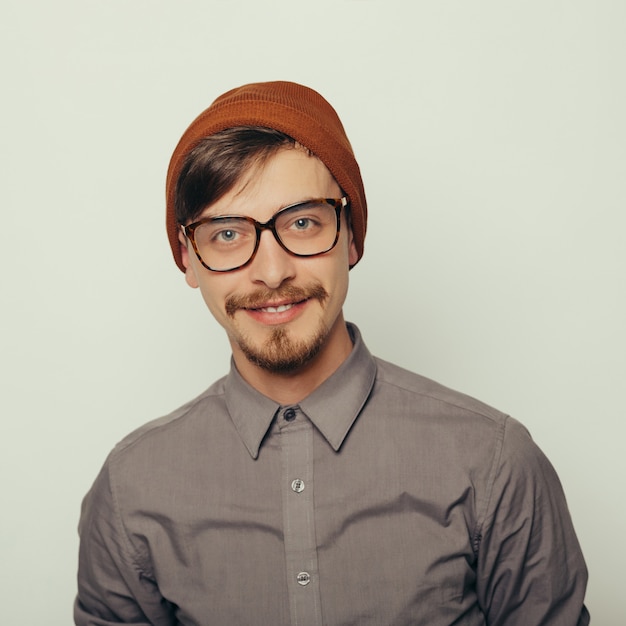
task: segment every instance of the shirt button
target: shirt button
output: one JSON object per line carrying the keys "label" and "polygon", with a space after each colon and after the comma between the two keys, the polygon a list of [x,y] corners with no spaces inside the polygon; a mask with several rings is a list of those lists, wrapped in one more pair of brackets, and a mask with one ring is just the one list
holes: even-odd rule
{"label": "shirt button", "polygon": [[300,585],[304,586],[308,585],[310,581],[310,577],[309,573],[305,572],[300,572],[297,576],[297,581]]}
{"label": "shirt button", "polygon": [[305,488],[305,484],[303,480],[299,479],[296,479],[292,481],[291,486],[292,490],[297,493],[301,493],[304,489]]}
{"label": "shirt button", "polygon": [[283,417],[284,419],[289,422],[293,421],[296,417],[296,413],[295,409],[291,408],[289,408],[284,412]]}

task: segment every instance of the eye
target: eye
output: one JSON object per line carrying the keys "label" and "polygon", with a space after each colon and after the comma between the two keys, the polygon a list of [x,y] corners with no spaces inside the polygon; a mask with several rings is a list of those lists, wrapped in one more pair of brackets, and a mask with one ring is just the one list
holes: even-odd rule
{"label": "eye", "polygon": [[313,200],[304,202],[285,208],[277,214],[275,223],[277,231],[283,242],[291,246],[291,241],[296,238],[300,240],[318,237],[329,229],[333,230],[335,221],[335,211],[333,207],[325,203]]}
{"label": "eye", "polygon": [[311,218],[301,217],[294,221],[293,225],[295,229],[300,230],[305,230],[312,227],[313,225]]}
{"label": "eye", "polygon": [[219,231],[214,234],[213,239],[218,242],[223,242],[228,243],[232,242],[236,240],[238,236],[237,232],[231,229],[226,229]]}
{"label": "eye", "polygon": [[224,248],[237,246],[241,245],[255,235],[254,231],[254,227],[245,220],[237,217],[219,217],[203,223],[196,229],[195,236],[196,243],[201,246],[208,246]]}

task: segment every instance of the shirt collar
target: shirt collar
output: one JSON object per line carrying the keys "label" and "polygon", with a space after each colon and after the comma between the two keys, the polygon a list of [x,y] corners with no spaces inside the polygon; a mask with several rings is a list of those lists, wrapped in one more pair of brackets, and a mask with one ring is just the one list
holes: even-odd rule
{"label": "shirt collar", "polygon": [[[346,436],[365,403],[373,386],[376,374],[376,362],[363,342],[359,330],[352,324],[347,324],[354,346],[349,356],[333,374],[299,404],[300,409],[322,434],[335,451],[339,450]],[[263,440],[281,405],[268,398],[249,385],[241,376],[231,360],[231,370],[225,381],[225,402],[232,420],[242,440],[252,457],[256,459]]]}

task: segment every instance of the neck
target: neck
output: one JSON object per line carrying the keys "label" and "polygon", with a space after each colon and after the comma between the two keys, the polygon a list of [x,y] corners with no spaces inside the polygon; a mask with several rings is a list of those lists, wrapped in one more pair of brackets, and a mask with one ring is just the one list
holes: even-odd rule
{"label": "neck", "polygon": [[330,332],[318,354],[310,361],[301,367],[287,372],[275,372],[269,371],[250,361],[236,345],[232,345],[234,361],[239,372],[244,379],[259,392],[282,405],[296,404],[305,398],[334,373],[348,356],[352,349],[352,342],[343,318],[341,315]]}

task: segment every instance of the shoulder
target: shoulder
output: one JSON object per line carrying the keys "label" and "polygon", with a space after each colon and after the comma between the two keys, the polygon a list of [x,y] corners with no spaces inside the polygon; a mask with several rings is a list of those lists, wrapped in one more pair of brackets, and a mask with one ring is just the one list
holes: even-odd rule
{"label": "shoulder", "polygon": [[413,410],[423,415],[437,416],[438,418],[460,416],[478,423],[482,422],[487,426],[494,427],[498,429],[504,428],[506,423],[513,420],[504,413],[470,396],[445,386],[435,381],[383,360],[376,357],[377,368],[376,391],[389,403],[403,406],[408,402]]}
{"label": "shoulder", "polygon": [[117,520],[125,519],[130,512],[138,510],[158,510],[162,507],[167,508],[167,498],[182,485],[192,485],[194,480],[200,475],[207,458],[207,451],[212,441],[233,438],[233,427],[225,409],[224,388],[225,378],[222,378],[197,397],[169,414],[149,422],[130,433],[115,445],[107,457],[98,476],[84,502],[85,512],[115,508]]}
{"label": "shoulder", "polygon": [[149,448],[154,451],[162,445],[169,447],[177,441],[195,439],[208,427],[214,418],[219,418],[225,411],[224,391],[226,376],[214,383],[200,395],[168,414],[150,421],[131,432],[116,444],[109,457],[109,462],[118,459],[127,455],[136,448]]}
{"label": "shoulder", "polygon": [[468,473],[487,490],[493,479],[493,474],[503,461],[509,466],[523,467],[528,458],[541,456],[525,427],[507,414],[477,399],[383,360],[377,359],[377,377],[366,407],[368,423],[373,424],[372,428],[392,433],[400,442],[401,450],[407,448],[409,453],[419,452],[420,462],[448,476],[457,474],[463,482]]}
{"label": "shoulder", "polygon": [[488,447],[493,461],[521,467],[530,462],[536,467],[544,466],[547,460],[523,424],[509,415],[475,398],[445,386],[435,381],[383,360],[376,358],[378,370],[374,393],[385,410],[411,417],[427,428],[448,439],[455,439],[462,443],[464,448],[482,454]]}

